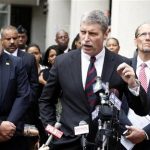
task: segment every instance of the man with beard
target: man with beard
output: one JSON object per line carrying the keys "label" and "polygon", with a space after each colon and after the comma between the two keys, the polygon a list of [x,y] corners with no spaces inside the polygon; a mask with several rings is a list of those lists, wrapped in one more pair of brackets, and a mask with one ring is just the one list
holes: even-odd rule
{"label": "man with beard", "polygon": [[70,51],[70,49],[68,47],[69,40],[69,36],[67,32],[66,31],[62,29],[63,30],[59,30],[56,34],[56,39],[55,40],[58,46],[58,54],[66,53]]}
{"label": "man with beard", "polygon": [[[137,50],[137,53],[132,60],[132,66],[134,69],[138,78],[140,81],[146,93],[147,99],[150,100],[150,23],[144,23],[137,28],[135,32],[135,44],[137,47],[136,52]],[[142,115],[142,117],[135,114],[133,110],[130,107],[128,113],[128,118],[132,124],[131,126],[127,126],[128,131],[129,131],[127,136],[126,134],[126,138],[131,141],[135,145],[133,149],[134,150],[140,150],[144,149],[145,150],[149,150],[150,144],[150,116],[148,115],[144,117]],[[135,124],[135,119],[138,120],[139,123],[142,122],[142,126],[141,124]]]}

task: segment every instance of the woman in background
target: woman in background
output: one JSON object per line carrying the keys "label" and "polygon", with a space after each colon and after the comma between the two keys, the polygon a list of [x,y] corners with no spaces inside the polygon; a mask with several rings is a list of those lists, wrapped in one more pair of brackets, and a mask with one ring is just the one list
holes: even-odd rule
{"label": "woman in background", "polygon": [[118,39],[117,39],[113,37],[109,38],[108,38],[106,42],[106,47],[111,51],[117,54],[118,54],[118,53],[120,49],[120,47]]}
{"label": "woman in background", "polygon": [[81,48],[81,43],[79,33],[78,33],[74,39],[72,43],[72,49],[71,47],[72,50],[76,49]]}
{"label": "woman in background", "polygon": [[43,61],[43,65],[48,67],[42,70],[41,71],[39,77],[39,81],[41,85],[42,83],[43,87],[47,82],[48,77],[49,73],[50,70],[55,61],[57,54],[58,50],[58,46],[56,45],[51,45],[53,46],[49,46],[46,51],[45,54]]}

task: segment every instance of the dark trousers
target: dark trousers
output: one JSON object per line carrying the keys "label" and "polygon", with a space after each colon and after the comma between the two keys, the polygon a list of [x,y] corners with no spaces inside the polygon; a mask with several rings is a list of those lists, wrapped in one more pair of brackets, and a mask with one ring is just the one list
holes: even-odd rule
{"label": "dark trousers", "polygon": [[24,136],[16,136],[11,139],[5,142],[0,142],[0,150],[29,150],[29,147],[26,140]]}

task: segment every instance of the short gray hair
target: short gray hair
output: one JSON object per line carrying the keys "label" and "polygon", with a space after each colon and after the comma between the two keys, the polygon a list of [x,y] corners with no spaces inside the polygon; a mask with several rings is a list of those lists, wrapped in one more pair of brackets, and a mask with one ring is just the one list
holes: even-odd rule
{"label": "short gray hair", "polygon": [[102,11],[98,10],[95,10],[88,12],[84,14],[83,15],[81,18],[80,25],[83,23],[94,24],[98,24],[102,27],[102,31],[105,33],[107,31],[108,27],[108,19],[105,15],[104,17],[104,13]]}
{"label": "short gray hair", "polygon": [[4,26],[1,30],[1,38],[3,38],[5,33],[5,31],[12,30],[16,31],[18,34],[17,28],[15,26],[9,25],[8,26]]}

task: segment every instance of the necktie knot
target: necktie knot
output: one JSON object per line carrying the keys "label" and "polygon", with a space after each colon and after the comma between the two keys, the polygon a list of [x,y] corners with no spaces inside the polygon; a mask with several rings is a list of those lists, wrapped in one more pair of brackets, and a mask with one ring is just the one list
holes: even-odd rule
{"label": "necktie knot", "polygon": [[141,69],[143,69],[147,67],[147,64],[143,63],[141,65]]}
{"label": "necktie knot", "polygon": [[93,63],[96,61],[96,57],[94,56],[93,55],[90,59],[90,62]]}

